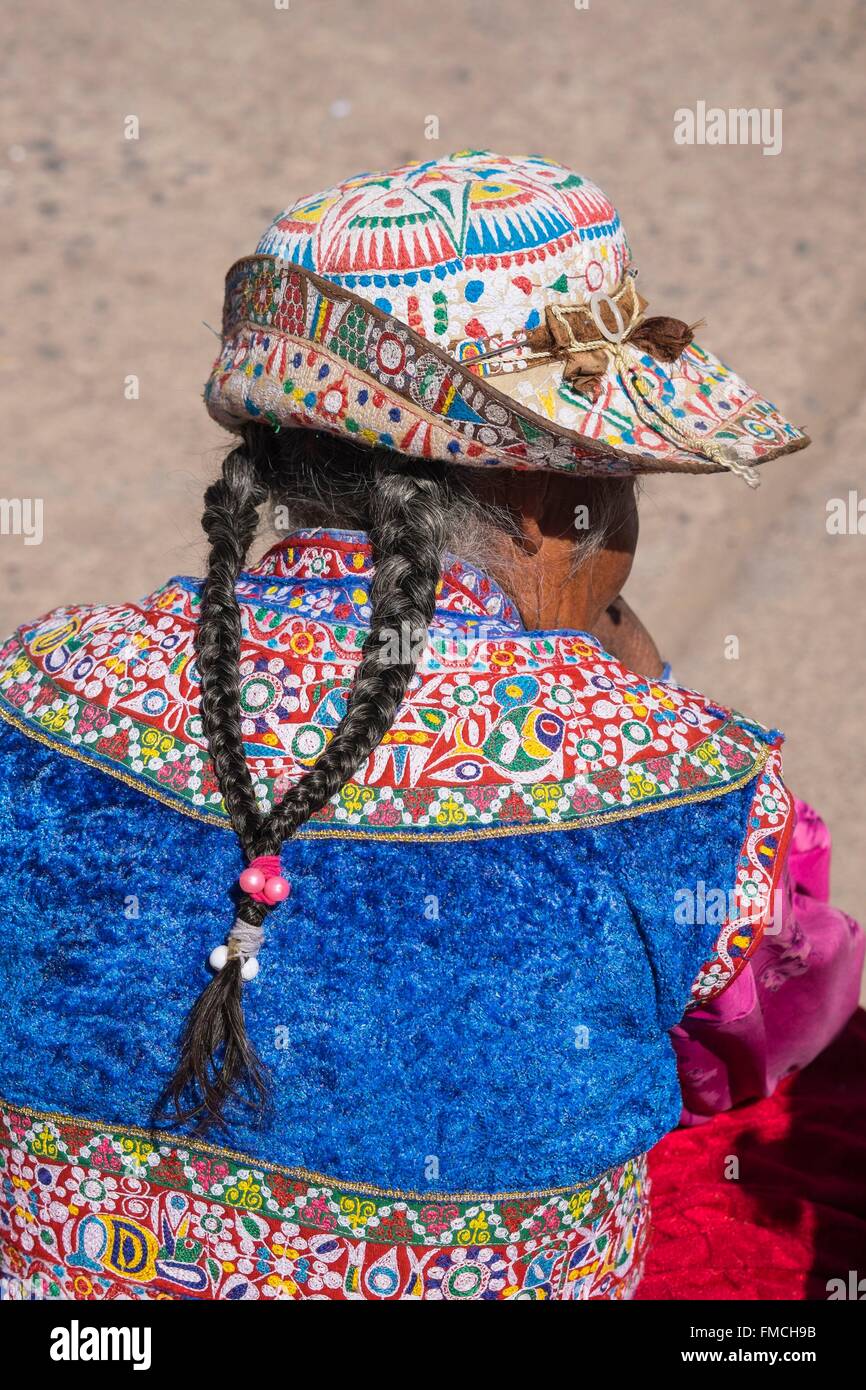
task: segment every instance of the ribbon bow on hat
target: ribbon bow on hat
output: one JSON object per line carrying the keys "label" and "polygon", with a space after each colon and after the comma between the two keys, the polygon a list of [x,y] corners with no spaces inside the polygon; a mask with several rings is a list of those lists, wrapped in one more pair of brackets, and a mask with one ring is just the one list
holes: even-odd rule
{"label": "ribbon bow on hat", "polygon": [[636,270],[631,270],[612,295],[598,295],[584,301],[546,305],[544,323],[526,332],[525,339],[471,359],[473,363],[527,348],[539,360],[561,359],[563,367],[563,379],[570,387],[596,400],[611,361],[639,418],[658,433],[659,419],[668,426],[667,437],[739,475],[753,488],[760,483],[756,472],[739,454],[737,446],[711,442],[697,434],[658,399],[652,399],[638,365],[624,350],[627,346],[649,354],[657,361],[674,363],[693,340],[694,326],[669,316],[643,316],[648,305],[635,286]]}
{"label": "ribbon bow on hat", "polygon": [[663,316],[644,318],[647,302],[637,290],[634,276],[627,275],[618,290],[610,297],[602,296],[588,302],[545,306],[545,323],[527,332],[526,343],[534,353],[563,357],[563,379],[573,387],[596,398],[612,354],[619,343],[628,342],[664,362],[674,362],[693,340],[693,329],[680,320]]}

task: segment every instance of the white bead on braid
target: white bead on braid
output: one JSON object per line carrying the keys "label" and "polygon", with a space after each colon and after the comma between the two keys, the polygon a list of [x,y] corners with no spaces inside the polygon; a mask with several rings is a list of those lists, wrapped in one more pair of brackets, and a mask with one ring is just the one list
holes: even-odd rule
{"label": "white bead on braid", "polygon": [[229,959],[238,958],[241,962],[241,976],[244,981],[251,981],[259,971],[258,953],[264,941],[264,931],[262,926],[253,924],[239,917],[235,921],[226,944],[215,947],[209,955],[209,964],[216,971],[222,970]]}

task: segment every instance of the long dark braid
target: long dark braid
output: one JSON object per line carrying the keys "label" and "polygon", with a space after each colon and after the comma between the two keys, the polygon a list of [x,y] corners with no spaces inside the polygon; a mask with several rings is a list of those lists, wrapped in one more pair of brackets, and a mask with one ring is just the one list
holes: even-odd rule
{"label": "long dark braid", "polygon": [[[441,504],[437,504],[437,483],[417,472],[379,471],[372,494],[369,532],[375,564],[371,593],[371,628],[349,698],[347,710],[332,739],[312,768],[285,795],[263,827],[259,853],[276,853],[283,842],[332,798],[376,747],[390,727],[416,667],[415,655],[433,617],[437,584],[440,578],[444,538]],[[385,642],[393,633],[398,636],[398,654],[395,660],[393,643]]]}
{"label": "long dark braid", "polygon": [[[345,715],[315,763],[266,815],[259,812],[243,746],[239,698],[241,618],[235,587],[256,531],[259,508],[282,478],[273,434],[262,426],[248,426],[242,444],[226,458],[221,478],[206,491],[203,525],[211,544],[197,639],[203,724],[216,777],[232,822],[248,859],[278,854],[284,842],[331,799],[359,768],[389,729],[412,676],[433,614],[445,542],[444,497],[449,488],[442,465],[428,466],[387,453],[361,456],[368,479],[368,533],[373,546],[374,572],[371,587],[371,627],[349,696]],[[183,1037],[178,1065],[163,1099],[172,1101],[176,1118],[197,1118],[200,1129],[223,1121],[227,1100],[245,1098],[261,1106],[267,1094],[267,1077],[246,1032],[242,1004],[242,957],[232,953],[193,1006]],[[235,930],[258,932],[271,907],[241,893]],[[310,443],[301,436],[293,447],[300,460]]]}
{"label": "long dark braid", "polygon": [[239,717],[240,661],[242,621],[235,586],[258,527],[259,509],[268,495],[256,466],[257,432],[249,431],[249,442],[231,452],[224,462],[222,476],[206,489],[202,525],[210,544],[196,644],[201,683],[201,712],[204,733],[229,816],[247,854],[253,853],[261,820],[245,755]]}

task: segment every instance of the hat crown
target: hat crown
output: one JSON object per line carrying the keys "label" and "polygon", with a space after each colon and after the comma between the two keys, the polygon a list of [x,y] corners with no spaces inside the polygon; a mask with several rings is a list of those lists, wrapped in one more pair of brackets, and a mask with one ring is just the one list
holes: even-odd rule
{"label": "hat crown", "polygon": [[539,156],[507,157],[484,151],[464,151],[438,160],[410,164],[387,172],[361,174],[320,193],[300,199],[273,221],[256,249],[301,266],[351,290],[463,361],[541,323],[546,304],[588,298],[594,292],[613,293],[631,259],[628,243],[616,211],[598,186],[562,165]]}

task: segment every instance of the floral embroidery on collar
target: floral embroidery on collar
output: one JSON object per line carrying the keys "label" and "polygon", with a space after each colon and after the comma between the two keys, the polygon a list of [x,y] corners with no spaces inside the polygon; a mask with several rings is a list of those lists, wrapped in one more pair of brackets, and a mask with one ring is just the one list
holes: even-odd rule
{"label": "floral embroidery on collar", "polygon": [[[643,679],[619,665],[586,633],[527,633],[502,590],[475,568],[454,561],[446,571],[427,646],[392,727],[352,780],[305,826],[304,834],[466,838],[595,824],[725,793],[755,777],[778,738],[682,687]],[[228,820],[203,739],[194,639],[202,582],[178,577],[136,605],[62,608],[21,629],[0,650],[0,714],[24,731],[198,817],[227,827]],[[243,624],[240,697],[242,728],[252,777],[263,808],[270,807],[318,756],[339,724],[368,630],[369,547],[350,533],[307,532],[272,549],[238,584]]]}
{"label": "floral embroidery on collar", "polygon": [[[305,588],[321,585],[317,593],[320,618],[329,614],[339,621],[370,622],[369,589],[374,567],[371,544],[361,532],[318,529],[299,531],[270,549],[243,577],[247,595],[252,598],[257,581],[271,581],[263,586],[263,595],[272,598],[283,593],[274,581],[297,580],[296,592],[291,596],[302,601]],[[450,556],[440,583],[432,628],[451,630],[460,625],[472,630],[482,626],[487,636],[525,631],[517,609],[495,580],[468,562]]]}

